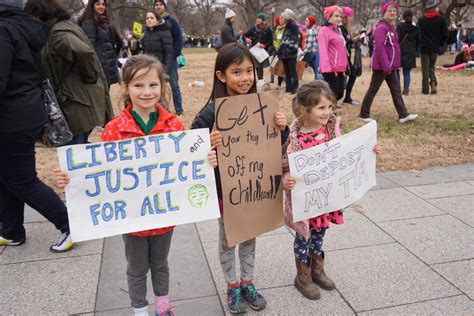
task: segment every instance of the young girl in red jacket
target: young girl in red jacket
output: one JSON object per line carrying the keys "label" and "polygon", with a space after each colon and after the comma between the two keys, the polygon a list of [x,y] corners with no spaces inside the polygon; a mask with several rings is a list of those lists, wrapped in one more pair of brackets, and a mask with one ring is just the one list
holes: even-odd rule
{"label": "young girl in red jacket", "polygon": [[[101,137],[101,141],[113,141],[155,134],[167,133],[184,130],[183,124],[164,107],[167,103],[165,96],[166,88],[165,73],[161,64],[156,58],[148,55],[139,55],[129,58],[123,68],[123,79],[121,85],[125,100],[126,107],[121,114],[108,123],[105,127]],[[146,295],[146,290],[147,271],[151,270],[152,283],[155,296],[156,315],[160,316],[164,315],[169,316],[174,315],[170,308],[168,295],[169,285],[169,270],[167,260],[174,226],[131,233],[123,235],[125,254],[128,263],[127,270],[127,279],[132,308],[136,316],[148,315]],[[68,175],[57,169],[58,187],[65,187],[69,181]],[[217,159],[215,150],[209,150],[209,161],[213,167],[217,167]]]}
{"label": "young girl in red jacket", "polygon": [[[296,232],[294,244],[294,250],[297,275],[294,281],[294,285],[302,295],[311,300],[320,299],[320,293],[316,285],[326,290],[331,290],[335,289],[335,283],[324,273],[324,252],[322,248],[324,236],[331,223],[336,224],[344,224],[342,209],[294,223],[293,218],[291,192],[297,181],[290,175],[288,159],[288,154],[325,143],[341,135],[339,127],[341,119],[333,113],[337,101],[328,84],[323,81],[317,80],[305,84],[299,90],[293,101],[293,111],[296,117],[290,127],[290,131],[283,157],[283,184],[285,191],[284,217],[286,225]],[[379,148],[376,144],[372,150],[378,155]]]}

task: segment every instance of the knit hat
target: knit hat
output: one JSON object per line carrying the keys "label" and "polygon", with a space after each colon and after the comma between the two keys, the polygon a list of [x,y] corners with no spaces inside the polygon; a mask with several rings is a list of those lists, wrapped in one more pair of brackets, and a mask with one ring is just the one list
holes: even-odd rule
{"label": "knit hat", "polygon": [[474,52],[474,44],[471,44],[470,47],[471,52]]}
{"label": "knit hat", "polygon": [[281,16],[277,15],[276,17],[275,15],[275,22],[274,20],[275,26],[277,26],[281,24]]}
{"label": "knit hat", "polygon": [[438,6],[438,1],[436,0],[428,0],[426,4],[426,8],[425,9],[427,10],[432,8],[436,8],[434,7]]}
{"label": "knit hat", "polygon": [[410,9],[406,9],[406,11],[405,9],[402,15],[402,16],[405,21],[407,17],[413,17],[413,13]]}
{"label": "knit hat", "polygon": [[312,16],[308,16],[307,18],[310,25],[310,27],[316,24],[316,19]]}
{"label": "knit hat", "polygon": [[398,7],[399,7],[397,3],[392,1],[388,1],[390,2],[387,2],[381,5],[381,12],[383,16],[391,5],[392,6],[393,6],[397,8],[398,11]]}
{"label": "knit hat", "polygon": [[342,10],[342,17],[345,17],[354,16],[354,11],[349,7],[343,7]]}
{"label": "knit hat", "polygon": [[258,18],[264,21],[266,20],[266,16],[263,12],[259,12],[256,16]]}
{"label": "knit hat", "polygon": [[290,20],[294,21],[296,20],[296,16],[294,12],[290,9],[286,8],[282,14],[281,13],[282,18],[286,20]]}
{"label": "knit hat", "polygon": [[340,11],[342,15],[342,8],[336,5],[335,5],[328,7],[324,8],[324,14],[323,14],[325,19],[328,20],[333,15],[334,11],[338,10],[339,11]]}
{"label": "knit hat", "polygon": [[466,44],[464,44],[461,49],[461,52],[470,51],[470,49],[468,45]]}
{"label": "knit hat", "polygon": [[167,5],[167,1],[165,0],[156,0],[154,1],[154,5],[155,7],[156,3],[160,2],[161,3],[165,6],[165,9]]}
{"label": "knit hat", "polygon": [[0,0],[0,11],[5,10],[23,10],[24,6],[24,4],[22,0]]}
{"label": "knit hat", "polygon": [[232,10],[228,8],[227,7],[225,14],[225,18],[228,19],[232,17],[236,16],[235,12]]}

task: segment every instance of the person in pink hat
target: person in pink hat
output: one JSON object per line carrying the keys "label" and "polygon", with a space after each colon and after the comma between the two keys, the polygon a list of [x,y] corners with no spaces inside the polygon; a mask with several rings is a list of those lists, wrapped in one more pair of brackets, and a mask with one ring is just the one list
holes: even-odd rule
{"label": "person in pink hat", "polygon": [[318,36],[319,62],[320,71],[323,75],[324,79],[328,83],[335,95],[337,100],[339,100],[343,97],[344,91],[344,86],[345,74],[348,64],[344,37],[339,28],[342,18],[342,8],[336,5],[324,8],[324,17],[327,21],[321,29]]}
{"label": "person in pink hat", "polygon": [[389,87],[393,102],[399,117],[399,122],[403,123],[417,119],[418,114],[409,114],[402,97],[399,78],[397,74],[401,64],[400,47],[395,24],[398,12],[398,4],[392,1],[382,4],[381,8],[382,18],[379,22],[374,32],[374,50],[371,65],[373,71],[369,88],[363,100],[359,116],[360,119],[366,122],[373,121],[370,117],[370,111],[373,101],[383,82],[386,81]]}
{"label": "person in pink hat", "polygon": [[305,39],[304,52],[305,54],[303,60],[307,62],[314,72],[315,80],[317,80],[318,70],[318,66],[316,63],[316,54],[318,46],[317,40],[318,32],[315,25],[317,20],[312,16],[308,16],[305,21],[305,24],[307,28]]}

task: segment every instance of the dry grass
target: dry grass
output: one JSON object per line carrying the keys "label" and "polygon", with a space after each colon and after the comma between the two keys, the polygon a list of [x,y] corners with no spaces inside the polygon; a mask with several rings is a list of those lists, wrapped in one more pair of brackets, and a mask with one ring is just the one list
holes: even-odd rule
{"label": "dry grass", "polygon": [[[398,123],[396,112],[387,86],[384,84],[375,99],[372,108],[372,117],[378,121],[378,136],[382,151],[378,161],[378,171],[397,170],[418,170],[437,165],[445,165],[474,162],[474,148],[473,144],[474,128],[474,109],[472,98],[474,71],[465,70],[453,72],[437,71],[439,84],[437,95],[421,95],[421,73],[419,68],[412,70],[412,82],[409,96],[404,98],[409,111],[420,115],[419,119],[413,123],[403,124]],[[179,70],[181,88],[185,113],[184,120],[185,126],[189,127],[195,115],[208,99],[212,86],[212,75],[216,53],[206,49],[196,49],[185,52],[187,60],[187,68]],[[52,169],[58,165],[55,149],[37,148],[37,168],[39,176],[51,186],[53,178]],[[345,106],[337,111],[342,118],[344,131],[347,132],[363,125],[357,118],[360,107]],[[362,76],[357,79],[353,93],[353,99],[361,102],[370,82],[369,58],[364,60],[364,71]],[[293,119],[289,95],[280,91],[280,109],[287,115],[289,123]],[[112,89],[113,102],[117,110],[121,108],[119,87],[115,85]],[[452,62],[454,58],[452,55],[444,55],[438,61],[439,65]],[[187,87],[196,80],[205,82],[205,88]],[[313,79],[312,71],[307,68],[303,82]],[[94,132],[90,140],[94,141],[98,139],[98,132]],[[267,71],[264,78],[270,78]]]}

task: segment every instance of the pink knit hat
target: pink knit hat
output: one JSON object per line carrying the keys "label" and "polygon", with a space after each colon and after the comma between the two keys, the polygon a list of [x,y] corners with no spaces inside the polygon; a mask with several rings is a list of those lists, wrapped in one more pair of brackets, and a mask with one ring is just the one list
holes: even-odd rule
{"label": "pink knit hat", "polygon": [[341,7],[337,6],[338,5],[334,5],[329,7],[324,8],[324,14],[323,14],[325,19],[328,20],[333,15],[334,11],[338,10],[339,11],[342,13],[342,11]]}
{"label": "pink knit hat", "polygon": [[354,16],[354,11],[349,7],[343,7],[342,10],[342,17],[345,17]]}
{"label": "pink knit hat", "polygon": [[461,52],[469,51],[470,49],[470,47],[466,44],[464,44],[461,49]]}
{"label": "pink knit hat", "polygon": [[397,3],[392,1],[388,1],[390,2],[387,2],[381,5],[381,12],[383,16],[387,10],[390,6],[395,6],[397,9],[397,11],[399,7]]}

